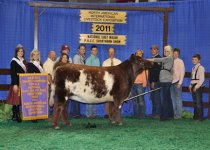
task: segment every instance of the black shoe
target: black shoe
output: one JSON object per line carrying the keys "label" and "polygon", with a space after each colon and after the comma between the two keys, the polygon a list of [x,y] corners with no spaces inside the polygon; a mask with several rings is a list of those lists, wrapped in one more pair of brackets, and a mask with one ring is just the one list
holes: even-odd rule
{"label": "black shoe", "polygon": [[30,121],[33,123],[37,123],[39,121],[35,120]]}
{"label": "black shoe", "polygon": [[109,118],[109,115],[107,114],[103,116],[105,117],[103,118]]}
{"label": "black shoe", "polygon": [[94,124],[91,124],[90,127],[92,128],[96,128],[95,122]]}
{"label": "black shoe", "polygon": [[199,118],[198,117],[194,115],[193,118],[193,120],[199,120]]}
{"label": "black shoe", "polygon": [[15,104],[12,108],[12,114],[13,112],[12,119],[13,121],[17,121],[17,112]]}
{"label": "black shoe", "polygon": [[17,110],[16,108],[17,112],[16,110],[17,120],[17,122],[20,123],[22,122],[22,119],[21,119],[19,106],[16,106]]}
{"label": "black shoe", "polygon": [[172,118],[162,117],[160,117],[160,121],[167,121],[172,120]]}
{"label": "black shoe", "polygon": [[71,118],[79,119],[83,117],[80,115],[76,115]]}
{"label": "black shoe", "polygon": [[88,125],[87,123],[86,128],[89,128],[87,129],[91,128],[91,125],[88,121]]}

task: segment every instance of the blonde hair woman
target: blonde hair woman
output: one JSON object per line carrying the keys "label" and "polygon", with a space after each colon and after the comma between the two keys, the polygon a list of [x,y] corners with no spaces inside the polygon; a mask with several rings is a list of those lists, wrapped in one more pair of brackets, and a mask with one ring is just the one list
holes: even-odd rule
{"label": "blonde hair woman", "polygon": [[41,64],[40,54],[39,50],[35,49],[31,51],[30,56],[30,63],[28,65],[28,71],[27,69],[28,73],[42,73],[43,71],[42,62]]}
{"label": "blonde hair woman", "polygon": [[159,58],[147,59],[154,62],[162,62],[162,68],[160,72],[160,80],[161,94],[161,98],[160,115],[160,120],[163,121],[173,119],[174,114],[173,109],[173,107],[170,92],[170,88],[172,81],[172,75],[173,59],[173,55],[172,47],[169,45],[168,45],[164,47],[164,56],[166,57],[161,58]]}
{"label": "blonde hair woman", "polygon": [[[35,49],[31,51],[30,56],[30,64],[29,62],[27,72],[30,73],[41,73],[43,72],[43,68],[42,64],[40,60],[40,52],[36,49]],[[33,123],[35,123],[38,121],[36,120],[32,120]]]}

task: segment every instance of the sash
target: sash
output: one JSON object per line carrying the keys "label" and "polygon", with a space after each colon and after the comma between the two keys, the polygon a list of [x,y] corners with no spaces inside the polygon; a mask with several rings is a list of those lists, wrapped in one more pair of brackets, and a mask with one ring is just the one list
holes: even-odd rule
{"label": "sash", "polygon": [[39,69],[40,73],[43,73],[44,71],[40,64],[36,61],[30,61]]}
{"label": "sash", "polygon": [[22,67],[22,69],[26,72],[27,71],[26,68],[25,63],[24,65],[23,61],[20,61],[20,60],[16,58],[13,58],[11,59],[18,63],[18,65]]}

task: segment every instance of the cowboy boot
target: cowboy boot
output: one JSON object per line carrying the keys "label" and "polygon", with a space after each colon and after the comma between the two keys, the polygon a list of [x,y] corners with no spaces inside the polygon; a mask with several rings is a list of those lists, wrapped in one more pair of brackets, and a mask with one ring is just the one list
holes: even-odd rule
{"label": "cowboy boot", "polygon": [[18,123],[22,122],[21,115],[20,117],[20,112],[19,105],[15,107],[18,109],[16,109],[17,111],[16,115],[17,113],[17,121]]}

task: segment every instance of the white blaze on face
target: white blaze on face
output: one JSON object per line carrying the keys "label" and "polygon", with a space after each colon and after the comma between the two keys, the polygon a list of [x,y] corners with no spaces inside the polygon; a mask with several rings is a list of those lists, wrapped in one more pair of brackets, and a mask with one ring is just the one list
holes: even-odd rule
{"label": "white blaze on face", "polygon": [[103,79],[104,79],[106,88],[107,88],[107,92],[106,95],[102,96],[101,98],[97,98],[96,95],[95,91],[93,91],[93,86],[91,83],[92,78],[87,82],[90,84],[86,85],[87,78],[87,74],[84,73],[84,70],[80,70],[80,74],[79,81],[72,83],[70,80],[69,82],[66,78],[65,84],[65,88],[69,91],[75,95],[69,98],[80,102],[87,103],[100,103],[108,101],[113,101],[113,97],[110,94],[110,90],[111,92],[114,82],[114,76],[106,71],[105,72]]}

